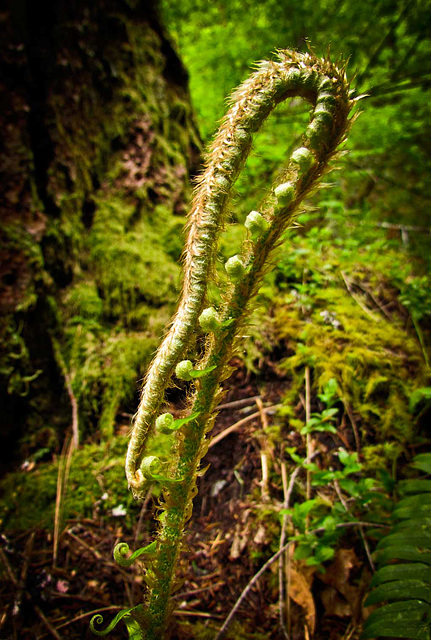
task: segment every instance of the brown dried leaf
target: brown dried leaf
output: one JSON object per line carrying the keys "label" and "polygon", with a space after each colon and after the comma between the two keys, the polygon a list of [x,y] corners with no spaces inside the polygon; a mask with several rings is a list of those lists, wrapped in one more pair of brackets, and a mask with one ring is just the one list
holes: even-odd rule
{"label": "brown dried leaf", "polygon": [[[359,561],[353,549],[337,549],[334,560],[324,574],[319,575],[319,579],[329,587],[322,592],[322,601],[328,614],[344,617],[354,614],[358,609],[361,598],[360,588],[349,583],[350,573],[353,568],[360,565]],[[337,592],[345,597],[340,597]]]}
{"label": "brown dried leaf", "polygon": [[314,634],[316,619],[316,613],[315,606],[311,590],[311,585],[313,580],[314,568],[311,572],[309,567],[303,567],[297,563],[291,563],[289,570],[288,595],[293,601],[304,609],[308,628],[312,636]]}

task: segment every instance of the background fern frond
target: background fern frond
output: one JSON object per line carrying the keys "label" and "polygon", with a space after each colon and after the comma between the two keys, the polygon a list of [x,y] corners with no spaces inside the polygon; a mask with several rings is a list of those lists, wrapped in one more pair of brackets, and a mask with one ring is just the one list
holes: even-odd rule
{"label": "background fern frond", "polygon": [[[426,478],[402,480],[398,485],[399,491],[403,496],[394,511],[393,518],[397,523],[390,534],[381,540],[377,547],[377,559],[380,567],[371,581],[372,590],[365,601],[365,605],[380,605],[365,622],[361,640],[390,637],[395,638],[408,638],[412,640],[431,640],[431,480]],[[431,473],[431,454],[420,454],[414,458],[411,466],[427,473]]]}

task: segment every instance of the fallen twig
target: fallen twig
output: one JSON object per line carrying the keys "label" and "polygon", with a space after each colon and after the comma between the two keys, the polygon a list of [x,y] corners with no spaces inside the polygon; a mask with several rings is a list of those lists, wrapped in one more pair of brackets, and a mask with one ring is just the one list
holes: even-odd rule
{"label": "fallen twig", "polygon": [[[209,447],[210,448],[214,446],[228,435],[232,433],[245,424],[260,416],[261,415],[260,410],[238,421],[232,425],[215,436],[210,442]],[[270,413],[282,405],[277,404],[263,409],[264,413]]]}

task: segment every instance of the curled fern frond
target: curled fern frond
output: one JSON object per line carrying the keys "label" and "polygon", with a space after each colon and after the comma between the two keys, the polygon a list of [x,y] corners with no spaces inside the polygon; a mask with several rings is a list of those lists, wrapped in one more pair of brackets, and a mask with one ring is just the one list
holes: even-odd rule
{"label": "curled fern frond", "polygon": [[98,629],[94,626],[103,624],[103,617],[101,614],[97,614],[92,617],[90,621],[90,628],[93,633],[98,636],[105,636],[113,630],[122,619],[126,625],[129,635],[129,640],[143,640],[144,636],[141,628],[138,622],[134,619],[133,614],[137,614],[141,613],[143,609],[142,605],[138,605],[138,606],[125,610],[120,611],[111,622],[104,630]]}
{"label": "curled fern frond", "polygon": [[[274,253],[283,241],[285,231],[293,226],[303,207],[303,201],[318,185],[346,137],[352,121],[351,111],[354,106],[344,66],[339,67],[326,58],[320,59],[313,54],[285,50],[277,52],[277,60],[259,63],[255,71],[231,96],[229,109],[207,154],[203,171],[196,181],[196,190],[188,220],[188,234],[184,255],[184,276],[180,301],[170,327],[149,368],[135,418],[126,458],[126,473],[129,486],[136,498],[143,498],[148,478],[162,483],[164,504],[158,518],[158,553],[144,579],[148,586],[146,640],[160,640],[168,624],[169,604],[175,582],[174,575],[185,524],[191,516],[200,464],[209,444],[208,434],[214,422],[218,403],[223,394],[221,385],[232,373],[231,360],[251,313],[254,298],[274,258]],[[226,261],[227,283],[220,295],[219,308],[211,307],[211,285],[218,282],[215,267],[219,258],[220,236],[228,218],[229,202],[235,184],[251,150],[253,138],[279,103],[294,97],[304,99],[310,106],[310,121],[298,146],[287,159],[283,170],[269,187],[258,211],[248,215],[245,226],[246,238],[238,254]],[[160,464],[154,456],[147,455],[147,447],[156,428],[172,430],[176,421],[160,411],[174,374],[188,383],[188,416],[195,416],[173,432],[172,456],[167,464]],[[197,335],[202,329],[206,334],[201,359],[196,363],[186,359]],[[170,477],[162,476],[166,467]]]}
{"label": "curled fern frond", "polygon": [[154,541],[146,546],[138,549],[128,557],[130,549],[128,544],[124,542],[117,544],[114,549],[113,554],[114,559],[117,563],[119,565],[123,567],[128,567],[136,561],[139,557],[143,555],[147,555],[151,556],[155,554],[157,547],[156,541]]}

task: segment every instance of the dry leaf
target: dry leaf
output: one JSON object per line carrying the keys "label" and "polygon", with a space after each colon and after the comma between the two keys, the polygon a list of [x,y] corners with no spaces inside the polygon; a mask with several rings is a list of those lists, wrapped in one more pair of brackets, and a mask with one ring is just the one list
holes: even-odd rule
{"label": "dry leaf", "polygon": [[[349,583],[350,573],[353,568],[360,565],[359,561],[353,549],[338,549],[335,554],[334,560],[324,574],[319,574],[319,579],[329,587],[322,592],[322,601],[328,614],[343,617],[349,616],[353,614],[357,611],[361,594],[359,588]],[[337,592],[345,597],[340,597]]]}
{"label": "dry leaf", "polygon": [[303,567],[295,562],[295,567],[291,561],[289,569],[288,594],[291,599],[297,604],[303,608],[305,613],[307,625],[311,636],[314,634],[316,619],[316,613],[314,601],[311,591],[311,586],[313,578],[314,569],[310,567]]}

